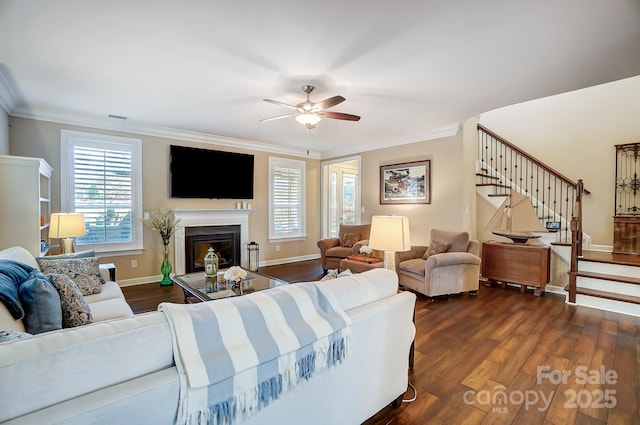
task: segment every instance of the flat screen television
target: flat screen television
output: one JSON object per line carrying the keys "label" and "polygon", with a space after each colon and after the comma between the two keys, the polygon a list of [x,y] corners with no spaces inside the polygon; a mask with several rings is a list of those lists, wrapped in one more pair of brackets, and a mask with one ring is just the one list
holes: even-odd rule
{"label": "flat screen television", "polygon": [[170,196],[176,198],[240,199],[253,199],[254,163],[254,155],[198,148],[170,145]]}

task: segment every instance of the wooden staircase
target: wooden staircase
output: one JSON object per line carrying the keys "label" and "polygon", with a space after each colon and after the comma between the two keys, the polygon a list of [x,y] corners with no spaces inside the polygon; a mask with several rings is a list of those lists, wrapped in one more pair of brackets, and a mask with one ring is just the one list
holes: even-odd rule
{"label": "wooden staircase", "polygon": [[640,256],[627,254],[614,254],[610,252],[584,250],[583,255],[577,259],[578,266],[575,275],[575,304],[632,315],[640,317]]}
{"label": "wooden staircase", "polygon": [[[640,255],[622,254],[586,249],[590,244],[590,237],[582,232],[581,195],[590,193],[582,185],[581,181],[573,182],[484,127],[478,124],[479,140],[478,163],[476,175],[478,192],[488,197],[505,197],[511,188],[528,195],[537,211],[541,222],[556,221],[562,224],[555,241],[543,237],[540,241],[544,244],[552,246],[552,251],[561,259],[569,264],[569,284],[565,287],[568,303],[606,310],[640,317]],[[550,188],[561,184],[565,187],[558,190]],[[555,210],[554,206],[560,206],[560,211]]]}

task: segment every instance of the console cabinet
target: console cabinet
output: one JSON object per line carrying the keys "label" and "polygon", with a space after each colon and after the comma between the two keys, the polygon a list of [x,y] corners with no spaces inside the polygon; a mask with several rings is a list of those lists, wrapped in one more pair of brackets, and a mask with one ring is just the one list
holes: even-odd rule
{"label": "console cabinet", "polygon": [[614,233],[613,254],[629,254],[640,255],[640,216],[614,216]]}
{"label": "console cabinet", "polygon": [[0,249],[16,246],[21,246],[28,250],[34,257],[44,255],[46,251],[41,251],[41,240],[48,241],[48,232],[51,209],[51,182],[52,168],[44,159],[25,157],[0,155]]}
{"label": "console cabinet", "polygon": [[482,246],[482,275],[492,283],[500,282],[504,288],[506,283],[520,284],[523,293],[528,285],[534,287],[534,295],[539,296],[544,290],[550,279],[550,248],[545,246],[491,242],[485,242]]}

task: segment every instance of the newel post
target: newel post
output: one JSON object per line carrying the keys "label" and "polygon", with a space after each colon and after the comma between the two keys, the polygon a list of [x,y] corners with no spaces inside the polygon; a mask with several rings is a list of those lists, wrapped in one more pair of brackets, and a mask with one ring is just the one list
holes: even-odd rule
{"label": "newel post", "polygon": [[570,259],[571,257],[569,276],[569,302],[574,303],[576,302],[576,282],[578,267],[578,233],[579,221],[575,216],[571,218],[571,232],[572,236],[571,241],[571,252]]}

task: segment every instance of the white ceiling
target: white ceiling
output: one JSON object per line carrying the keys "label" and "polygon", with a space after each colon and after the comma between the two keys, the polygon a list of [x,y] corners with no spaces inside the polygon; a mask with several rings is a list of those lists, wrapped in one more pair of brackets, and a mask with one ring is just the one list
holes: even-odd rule
{"label": "white ceiling", "polygon": [[[46,1],[0,0],[0,104],[10,115],[30,117],[83,117],[88,123],[115,122],[108,114],[129,117],[122,129],[160,128],[215,135],[233,145],[239,140],[278,145],[285,149],[311,149],[323,158],[377,147],[419,141],[455,131],[460,122],[498,107],[640,75],[640,0],[431,0],[401,1],[327,0],[318,3],[287,0],[254,1],[190,0],[66,0]],[[310,100],[316,101],[339,94],[348,100],[329,110],[361,115],[359,123],[324,119],[311,131],[291,118],[259,123],[260,119],[288,113],[288,109],[262,101],[264,97],[292,104],[305,100],[300,87],[306,83],[318,86]]]}

